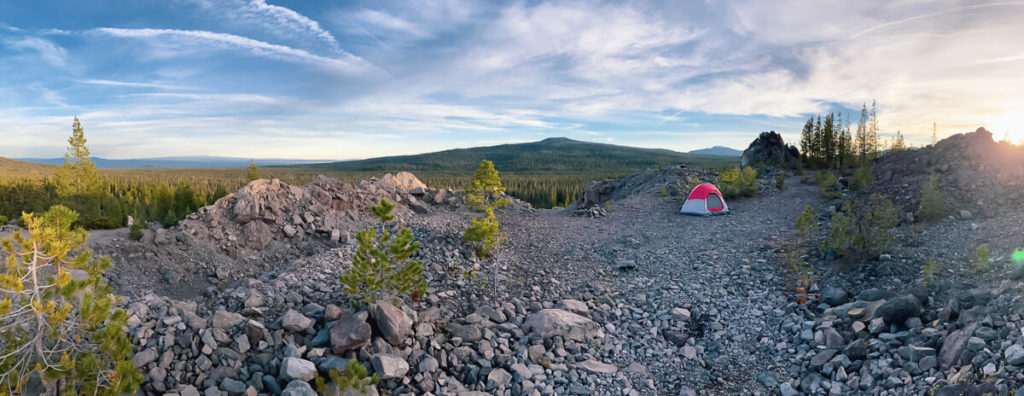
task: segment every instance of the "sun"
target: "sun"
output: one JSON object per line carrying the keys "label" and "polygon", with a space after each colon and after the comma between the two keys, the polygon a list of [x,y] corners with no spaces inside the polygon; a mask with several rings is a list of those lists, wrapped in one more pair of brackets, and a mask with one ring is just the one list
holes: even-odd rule
{"label": "sun", "polygon": [[986,128],[993,133],[993,138],[997,140],[1008,140],[1012,143],[1020,145],[1024,144],[1024,113],[1004,113],[990,119]]}

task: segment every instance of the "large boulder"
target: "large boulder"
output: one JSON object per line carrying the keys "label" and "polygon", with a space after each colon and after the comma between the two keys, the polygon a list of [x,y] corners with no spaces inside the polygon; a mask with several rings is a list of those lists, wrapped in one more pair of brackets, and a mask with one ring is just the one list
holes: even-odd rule
{"label": "large boulder", "polygon": [[371,337],[371,326],[366,322],[364,317],[347,312],[342,312],[335,325],[330,328],[330,342],[333,353],[339,356],[348,351],[358,349],[364,346],[369,345]]}
{"label": "large boulder", "polygon": [[760,165],[782,167],[795,167],[799,162],[799,152],[796,147],[785,144],[781,135],[773,131],[768,132],[762,132],[750,145],[743,153],[741,157],[741,166],[756,166]]}
{"label": "large boulder", "polygon": [[407,338],[413,334],[413,323],[412,319],[397,307],[386,301],[381,301],[371,304],[368,311],[381,335],[386,340],[391,344],[397,346],[401,345]]}
{"label": "large boulder", "polygon": [[545,309],[530,315],[523,324],[524,329],[541,338],[547,338],[557,336],[579,341],[589,338],[602,337],[603,333],[599,324],[585,317],[561,309]]}

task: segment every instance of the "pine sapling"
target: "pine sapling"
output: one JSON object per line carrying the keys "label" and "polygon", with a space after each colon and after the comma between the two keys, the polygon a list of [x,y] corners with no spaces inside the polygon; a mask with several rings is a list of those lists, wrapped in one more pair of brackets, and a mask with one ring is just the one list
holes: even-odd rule
{"label": "pine sapling", "polygon": [[[340,276],[339,280],[348,294],[359,299],[362,304],[370,304],[379,300],[399,298],[409,293],[414,300],[426,292],[426,283],[423,277],[423,268],[420,261],[409,258],[421,247],[420,242],[414,240],[413,232],[407,228],[401,228],[393,238],[389,231],[383,228],[379,235],[373,226],[357,233],[358,248],[353,258],[352,267]],[[391,212],[395,205],[385,199],[381,199],[380,204],[371,208],[375,216],[383,222],[393,219]]]}
{"label": "pine sapling", "polygon": [[37,371],[55,394],[84,394],[113,395],[134,393],[143,379],[132,360],[132,343],[122,330],[127,326],[128,315],[121,309],[113,309],[120,301],[101,276],[112,264],[108,256],[94,257],[91,250],[82,249],[89,233],[71,227],[79,215],[64,206],[54,206],[41,215],[24,214],[22,218],[28,229],[28,238],[19,233],[1,241],[4,263],[0,278],[0,357],[0,393],[19,394],[32,373]]}

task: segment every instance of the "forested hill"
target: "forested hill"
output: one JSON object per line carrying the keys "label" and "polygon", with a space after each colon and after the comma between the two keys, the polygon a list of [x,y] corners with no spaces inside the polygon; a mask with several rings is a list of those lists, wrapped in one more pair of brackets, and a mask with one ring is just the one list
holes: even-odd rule
{"label": "forested hill", "polygon": [[41,164],[21,161],[0,157],[0,179],[6,176],[29,177],[40,177],[52,174],[56,166],[47,164]]}
{"label": "forested hill", "polygon": [[449,150],[418,155],[396,156],[324,164],[288,166],[288,168],[307,169],[325,172],[380,172],[411,171],[418,174],[425,173],[471,174],[483,159],[492,161],[499,172],[524,175],[546,174],[550,175],[583,174],[619,175],[631,173],[641,169],[654,166],[683,163],[693,167],[717,168],[738,163],[737,158],[724,158],[720,156],[696,155],[661,149],[647,149],[607,144],[583,142],[564,138],[550,138],[537,142]]}

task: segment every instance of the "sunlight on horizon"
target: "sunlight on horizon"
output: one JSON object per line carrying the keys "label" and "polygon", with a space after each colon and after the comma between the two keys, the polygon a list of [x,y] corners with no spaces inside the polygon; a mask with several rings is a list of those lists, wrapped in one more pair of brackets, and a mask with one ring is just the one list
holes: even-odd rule
{"label": "sunlight on horizon", "polygon": [[1007,112],[992,118],[987,123],[987,128],[992,132],[994,140],[999,141],[1005,140],[1016,145],[1024,145],[1024,114],[1015,112]]}

